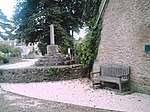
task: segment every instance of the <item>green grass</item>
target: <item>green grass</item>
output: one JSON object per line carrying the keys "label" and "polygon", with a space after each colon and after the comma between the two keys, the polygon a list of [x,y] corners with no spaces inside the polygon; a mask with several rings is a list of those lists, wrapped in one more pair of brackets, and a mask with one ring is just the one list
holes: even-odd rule
{"label": "green grass", "polygon": [[[18,62],[22,62],[23,61],[21,57],[11,57],[9,61],[10,62],[5,64],[5,65],[7,64],[13,64]],[[5,63],[2,62],[4,61],[0,60],[0,65],[3,65]]]}

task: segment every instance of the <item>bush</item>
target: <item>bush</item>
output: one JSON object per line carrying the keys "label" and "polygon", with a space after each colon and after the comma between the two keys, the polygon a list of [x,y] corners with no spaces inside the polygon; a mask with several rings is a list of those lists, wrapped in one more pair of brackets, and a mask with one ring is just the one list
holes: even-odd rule
{"label": "bush", "polygon": [[5,54],[0,51],[0,60],[2,60],[4,55]]}
{"label": "bush", "polygon": [[6,54],[7,53],[12,53],[13,49],[12,47],[6,44],[0,44],[0,51]]}
{"label": "bush", "polygon": [[97,27],[92,29],[92,31],[91,31],[87,34],[85,38],[78,42],[75,46],[76,55],[75,58],[80,63],[86,68],[87,68],[87,72],[90,72],[92,68],[94,60],[95,60],[97,55],[99,43],[100,41],[100,35],[102,27],[100,26],[102,26],[102,22],[100,22],[97,26]]}
{"label": "bush", "polygon": [[11,58],[12,57],[20,56],[21,54],[21,49],[19,48],[15,48],[10,46],[6,44],[1,44],[0,47],[0,51],[6,54],[10,54]]}
{"label": "bush", "polygon": [[9,63],[9,57],[5,56],[3,58],[3,62],[4,64]]}
{"label": "bush", "polygon": [[13,49],[10,55],[12,57],[20,56],[21,54],[21,49],[19,48],[13,48]]}
{"label": "bush", "polygon": [[81,42],[77,43],[75,48],[76,50],[76,60],[80,61],[78,62],[80,63],[86,68],[92,63],[94,56],[92,49],[93,45],[91,44],[92,38],[90,33],[85,37],[87,38],[84,38]]}
{"label": "bush", "polygon": [[46,48],[47,44],[46,46],[46,43],[42,44],[44,43],[40,42],[38,44],[39,49],[43,56],[44,55],[47,53]]}

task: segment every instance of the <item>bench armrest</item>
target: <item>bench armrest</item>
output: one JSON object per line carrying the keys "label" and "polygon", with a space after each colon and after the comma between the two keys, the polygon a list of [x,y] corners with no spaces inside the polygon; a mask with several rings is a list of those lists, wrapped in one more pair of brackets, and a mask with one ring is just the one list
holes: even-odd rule
{"label": "bench armrest", "polygon": [[96,74],[100,73],[100,71],[98,72],[91,72],[91,74]]}
{"label": "bench armrest", "polygon": [[96,72],[92,72],[90,73],[91,77],[94,77],[94,75],[99,74],[100,76],[100,71]]}

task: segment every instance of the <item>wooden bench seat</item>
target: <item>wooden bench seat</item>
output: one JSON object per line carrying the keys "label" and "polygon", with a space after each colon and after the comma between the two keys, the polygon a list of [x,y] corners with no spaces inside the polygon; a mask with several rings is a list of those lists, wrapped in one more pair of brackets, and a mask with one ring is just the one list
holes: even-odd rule
{"label": "wooden bench seat", "polygon": [[108,65],[109,64],[105,65],[101,65],[100,67],[100,71],[96,72],[92,72],[91,75],[92,83],[93,87],[93,89],[95,85],[100,84],[102,85],[102,82],[106,82],[115,83],[119,85],[119,89],[121,93],[122,91],[122,84],[127,84],[127,88],[130,89],[130,68],[129,66],[115,65],[117,64],[113,65]]}

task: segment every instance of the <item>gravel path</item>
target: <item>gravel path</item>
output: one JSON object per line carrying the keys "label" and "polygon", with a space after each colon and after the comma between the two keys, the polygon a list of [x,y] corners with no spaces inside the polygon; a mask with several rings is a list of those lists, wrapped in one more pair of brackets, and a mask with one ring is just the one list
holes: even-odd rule
{"label": "gravel path", "polygon": [[3,89],[7,91],[11,91],[11,92],[27,96],[52,101],[67,103],[71,104],[84,106],[88,107],[104,109],[120,111],[135,112],[150,112],[150,96],[148,95],[138,93],[134,93],[126,95],[120,95],[116,92],[104,89],[94,89],[90,88],[90,80],[89,80],[85,78],[83,79],[78,79],[66,81],[48,82],[36,83],[16,84],[0,84]]}
{"label": "gravel path", "polygon": [[33,65],[34,65],[35,62],[39,60],[37,59],[23,59],[22,61],[24,62],[20,62],[12,64],[0,65],[0,69],[9,69],[20,68],[24,68],[29,67]]}
{"label": "gravel path", "polygon": [[92,108],[81,106],[69,104],[56,102],[49,101],[37,99],[27,97],[18,95],[4,91],[0,88],[0,112],[118,112],[116,111],[106,110],[102,109],[98,109]]}

